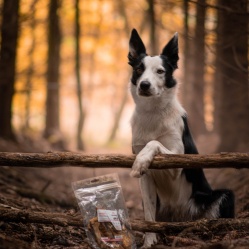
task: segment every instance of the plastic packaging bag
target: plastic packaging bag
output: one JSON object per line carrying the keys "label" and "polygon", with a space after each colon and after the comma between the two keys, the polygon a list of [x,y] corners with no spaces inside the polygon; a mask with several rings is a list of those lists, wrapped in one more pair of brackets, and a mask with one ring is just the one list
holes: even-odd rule
{"label": "plastic packaging bag", "polygon": [[136,249],[135,239],[132,233],[128,219],[128,215],[124,200],[122,191],[118,176],[117,174],[109,174],[72,183],[72,186],[83,217],[86,233],[93,247],[97,249],[102,248],[106,249],[110,248],[119,249]]}

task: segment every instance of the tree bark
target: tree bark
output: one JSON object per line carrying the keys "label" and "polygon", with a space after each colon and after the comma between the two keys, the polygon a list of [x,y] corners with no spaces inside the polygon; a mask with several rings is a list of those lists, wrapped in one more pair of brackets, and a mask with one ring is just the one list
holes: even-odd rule
{"label": "tree bark", "polygon": [[3,3],[3,13],[1,29],[1,40],[0,63],[0,115],[1,119],[0,126],[0,137],[7,139],[14,140],[15,137],[12,126],[12,109],[11,111],[12,103],[12,99],[14,94],[15,72],[16,59],[17,49],[18,29],[19,7],[19,0],[5,0]]}
{"label": "tree bark", "polygon": [[82,133],[84,122],[84,116],[82,102],[82,88],[81,84],[80,65],[81,65],[80,60],[80,32],[81,34],[80,25],[80,17],[79,0],[75,0],[75,70],[77,85],[77,93],[79,109],[79,115],[77,131],[77,148],[80,150],[84,150],[84,145],[82,137]]}
{"label": "tree bark", "polygon": [[27,70],[26,89],[25,111],[24,124],[24,131],[29,129],[30,127],[30,106],[31,102],[32,86],[32,78],[34,71],[34,54],[36,43],[35,33],[36,25],[35,15],[36,13],[36,5],[38,0],[33,0],[30,10],[31,14],[31,40],[32,40],[27,56],[28,56],[30,60],[28,69]]}
{"label": "tree bark", "polygon": [[62,140],[60,132],[59,113],[59,78],[60,56],[61,34],[58,12],[60,5],[60,0],[50,0],[49,8],[48,25],[48,53],[47,76],[47,88],[46,111],[46,124],[44,133],[44,137],[48,139],[53,145],[61,147],[62,145]]}
{"label": "tree bark", "polygon": [[[214,111],[213,116],[214,114],[213,132],[217,134],[221,133],[220,132],[220,128],[221,102],[221,94],[222,90],[221,83],[222,79],[221,75],[221,64],[219,60],[220,57],[221,59],[222,53],[222,47],[220,39],[220,31],[221,33],[224,28],[221,26],[226,25],[222,20],[222,11],[217,11],[217,18],[216,35],[215,54],[215,58],[216,56],[214,63],[215,65],[214,82],[212,83],[213,93]],[[214,83],[217,82],[217,84]]]}
{"label": "tree bark", "polygon": [[193,56],[194,64],[194,75],[193,82],[189,83],[194,85],[192,87],[191,100],[191,107],[188,114],[192,117],[192,122],[191,129],[194,136],[197,137],[202,134],[206,132],[204,116],[205,111],[204,108],[204,86],[205,82],[204,81],[205,59],[205,24],[206,8],[204,7],[206,0],[198,0],[196,7],[196,18],[195,37],[193,41],[194,49],[194,58]]}
{"label": "tree bark", "polygon": [[147,0],[148,6],[148,16],[150,27],[150,51],[152,55],[157,55],[159,51],[158,52],[158,47],[157,42],[158,38],[156,34],[156,25],[155,4],[154,0]]}
{"label": "tree bark", "polygon": [[184,0],[183,4],[184,14],[184,42],[185,46],[184,51],[184,69],[183,98],[184,107],[187,111],[189,118],[189,125],[194,138],[196,138],[202,134],[206,131],[205,125],[204,114],[204,76],[205,58],[204,54],[205,46],[205,9],[204,5],[206,0],[199,0],[196,2],[196,23],[194,31],[194,39],[189,39],[191,38],[189,24],[189,1]]}
{"label": "tree bark", "polygon": [[[135,159],[135,155],[106,155],[102,154],[98,155],[94,154],[86,154],[66,152],[32,153],[16,153],[0,152],[0,166],[30,167],[37,167],[46,168],[66,166],[88,167],[93,168],[131,168]],[[162,169],[185,168],[249,168],[249,153],[220,153],[222,154],[202,155],[185,155],[164,155],[156,156],[151,164],[150,169]]]}
{"label": "tree bark", "polygon": [[184,94],[181,95],[183,99],[183,103],[184,107],[189,115],[189,124],[191,128],[193,126],[192,121],[194,118],[191,113],[193,95],[192,97],[193,91],[193,77],[194,73],[193,58],[194,54],[193,53],[193,44],[190,33],[189,22],[189,5],[188,0],[184,0],[183,2],[184,18],[184,71],[183,92]]}
{"label": "tree bark", "polygon": [[[217,37],[217,48],[219,55],[217,58],[218,82],[216,82],[219,86],[220,89],[218,117],[219,132],[221,137],[221,142],[219,146],[219,151],[238,151],[242,152],[248,150],[249,142],[249,96],[248,73],[248,16],[247,12],[248,0],[242,0],[238,2],[231,0],[218,0],[218,6],[225,6],[234,11],[219,10],[218,16],[219,30]],[[245,13],[243,14],[237,14],[237,12]]]}

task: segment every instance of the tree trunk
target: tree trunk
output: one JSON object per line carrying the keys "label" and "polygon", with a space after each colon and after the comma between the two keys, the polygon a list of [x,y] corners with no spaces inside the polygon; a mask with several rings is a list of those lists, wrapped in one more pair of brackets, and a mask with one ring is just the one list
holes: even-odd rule
{"label": "tree trunk", "polygon": [[219,52],[219,57],[217,57],[217,63],[219,71],[218,81],[219,89],[221,90],[219,104],[220,102],[218,113],[219,111],[219,131],[221,138],[221,142],[219,147],[219,151],[248,151],[249,141],[249,99],[248,95],[249,91],[248,80],[248,36],[248,17],[247,10],[248,0],[242,0],[238,2],[231,0],[218,0],[218,6],[225,6],[233,11],[223,10],[219,9],[218,22],[220,26],[217,36],[217,48]]}
{"label": "tree trunk", "polygon": [[61,31],[60,29],[58,12],[60,5],[60,0],[50,0],[49,8],[48,25],[48,54],[47,77],[47,89],[46,112],[46,125],[44,135],[44,137],[48,139],[53,145],[57,146],[62,147],[62,140],[60,132],[59,115],[59,77],[60,55],[61,35]]}
{"label": "tree trunk", "polygon": [[108,143],[112,142],[115,138],[118,130],[120,121],[122,116],[123,111],[126,104],[128,97],[128,93],[127,86],[128,78],[126,84],[125,82],[125,87],[124,87],[122,99],[118,110],[115,116],[113,127],[112,127],[109,139],[108,138]]}
{"label": "tree trunk", "polygon": [[194,39],[191,39],[189,24],[189,4],[187,0],[184,0],[184,41],[185,45],[184,52],[184,74],[183,91],[183,95],[182,93],[184,107],[188,113],[189,119],[189,124],[194,137],[196,138],[200,135],[205,132],[204,109],[204,75],[205,59],[204,55],[205,45],[205,7],[202,5],[205,4],[205,0],[199,0],[196,4],[196,21]]}
{"label": "tree trunk", "polygon": [[[125,105],[127,101],[128,97],[127,85],[129,81],[129,79],[127,78],[124,83],[122,100],[121,101],[120,105],[116,113],[113,126],[111,130],[110,136],[108,140],[108,143],[112,142],[115,138],[117,133],[120,121]],[[127,37],[129,37],[130,33],[130,27],[127,16],[125,10],[124,0],[120,0],[117,4],[118,10],[120,14],[124,19],[125,23],[125,32]]]}
{"label": "tree trunk", "polygon": [[31,14],[31,37],[32,41],[27,55],[30,59],[29,65],[27,73],[26,88],[26,92],[25,109],[24,126],[24,130],[26,130],[30,128],[30,106],[31,102],[32,84],[32,78],[34,71],[34,57],[35,45],[36,41],[35,38],[36,20],[35,21],[36,5],[38,0],[33,0],[30,10]]}
{"label": "tree trunk", "polygon": [[191,103],[191,107],[189,113],[192,118],[192,132],[195,137],[197,137],[202,134],[206,132],[204,117],[204,86],[205,82],[204,81],[205,59],[205,19],[206,11],[205,4],[206,0],[198,0],[196,6],[196,18],[195,37],[193,42],[194,48],[194,76],[192,84],[193,83],[191,97],[192,95]]}
{"label": "tree trunk", "polygon": [[79,0],[75,0],[75,70],[77,85],[77,93],[79,109],[79,117],[77,131],[77,148],[80,150],[84,150],[84,146],[82,137],[82,133],[84,122],[84,116],[82,104],[82,89],[81,84],[80,65],[80,20],[79,22],[80,15],[79,4]]}
{"label": "tree trunk", "polygon": [[184,78],[183,85],[183,90],[184,94],[180,95],[183,97],[183,102],[184,108],[188,111],[187,105],[188,105],[190,97],[191,96],[190,93],[191,92],[189,88],[189,76],[187,72],[189,71],[189,65],[187,62],[187,61],[189,57],[189,34],[189,25],[188,18],[189,14],[188,13],[189,9],[188,0],[184,0],[183,3],[184,21],[183,19],[184,25],[184,51],[183,49],[184,55],[184,75],[183,80]]}
{"label": "tree trunk", "polygon": [[148,16],[150,27],[150,51],[152,55],[157,55],[159,51],[158,52],[158,47],[157,43],[158,37],[156,37],[156,26],[155,9],[155,5],[154,0],[147,0],[148,4]]}
{"label": "tree trunk", "polygon": [[193,74],[194,76],[193,67],[193,48],[192,50],[193,44],[192,39],[190,39],[189,18],[189,5],[188,0],[184,0],[183,4],[184,14],[184,64],[183,91],[182,89],[183,94],[181,95],[183,99],[183,104],[189,116],[189,124],[191,128],[194,121],[194,116],[191,115],[193,92]]}
{"label": "tree trunk", "polygon": [[[224,28],[221,26],[226,25],[222,20],[223,11],[218,11],[217,9],[217,19],[216,34],[215,55],[216,57],[214,63],[215,65],[214,82],[212,83],[213,93],[214,113],[213,132],[219,135],[220,131],[220,125],[219,120],[220,122],[221,100],[221,93],[222,89],[221,84],[222,79],[221,75],[221,63],[219,62],[219,58],[221,58],[222,54],[222,47],[220,39],[221,38],[221,34],[220,34]],[[216,0],[216,1],[218,5],[218,0]],[[214,83],[217,82],[217,84]]]}
{"label": "tree trunk", "polygon": [[0,137],[13,140],[15,138],[11,122],[12,120],[12,109],[11,111],[12,104],[12,100],[14,92],[15,74],[15,69],[17,49],[18,29],[19,7],[19,0],[5,0],[3,3],[3,9],[1,33],[1,40],[0,63],[0,115],[1,119],[0,124]]}

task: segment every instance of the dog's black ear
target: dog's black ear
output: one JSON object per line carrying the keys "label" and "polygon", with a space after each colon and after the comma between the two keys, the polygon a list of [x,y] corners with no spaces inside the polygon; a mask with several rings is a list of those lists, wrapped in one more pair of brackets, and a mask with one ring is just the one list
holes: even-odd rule
{"label": "dog's black ear", "polygon": [[160,54],[167,57],[173,68],[174,69],[178,68],[177,67],[177,61],[179,60],[178,51],[178,33],[175,33],[174,37],[173,37],[163,49],[162,53]]}
{"label": "dog's black ear", "polygon": [[131,33],[131,35],[129,43],[129,52],[128,57],[130,66],[131,65],[133,65],[134,61],[142,54],[146,54],[146,50],[142,40],[141,39],[136,29],[133,29]]}

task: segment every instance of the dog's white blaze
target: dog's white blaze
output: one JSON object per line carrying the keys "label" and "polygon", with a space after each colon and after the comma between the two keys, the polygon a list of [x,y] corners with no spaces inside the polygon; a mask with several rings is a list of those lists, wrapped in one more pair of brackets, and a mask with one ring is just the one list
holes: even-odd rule
{"label": "dog's white blaze", "polygon": [[151,56],[147,56],[143,59],[144,67],[145,65],[145,70],[139,79],[137,86],[138,84],[137,94],[141,82],[143,81],[147,81],[150,82],[151,85],[150,90],[151,94],[155,96],[160,96],[165,89],[165,78],[164,74],[159,74],[156,72],[160,69],[161,70],[165,70],[163,66],[163,62],[160,56],[156,56],[152,57]]}

